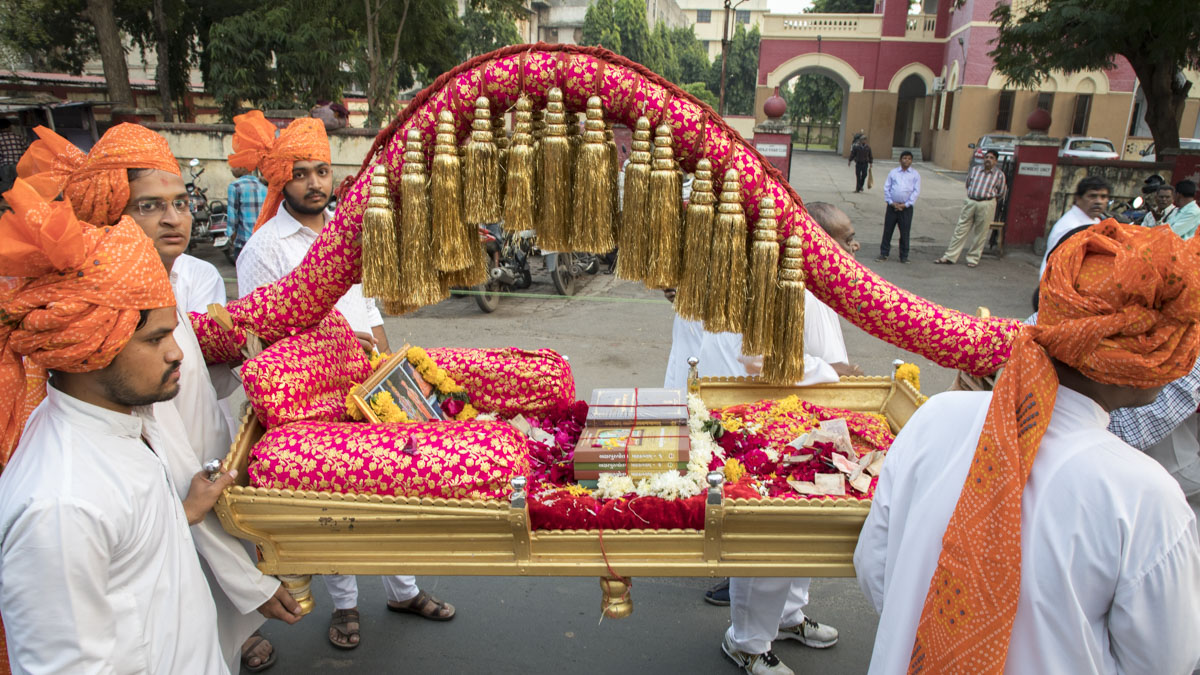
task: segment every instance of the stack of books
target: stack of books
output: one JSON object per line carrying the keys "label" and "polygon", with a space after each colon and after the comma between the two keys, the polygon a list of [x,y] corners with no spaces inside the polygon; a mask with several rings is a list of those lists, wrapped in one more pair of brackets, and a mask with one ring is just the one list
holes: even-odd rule
{"label": "stack of books", "polygon": [[668,471],[685,472],[690,456],[690,441],[688,437],[686,395],[682,389],[598,389],[593,391],[586,424],[574,453],[574,472],[576,481],[586,487],[594,488],[601,474],[612,473],[627,475],[636,480]]}

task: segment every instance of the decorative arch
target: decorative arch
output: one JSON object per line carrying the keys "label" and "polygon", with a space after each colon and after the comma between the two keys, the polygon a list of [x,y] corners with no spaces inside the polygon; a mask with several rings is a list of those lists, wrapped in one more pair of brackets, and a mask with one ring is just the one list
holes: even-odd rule
{"label": "decorative arch", "polygon": [[864,78],[847,62],[835,56],[817,53],[800,54],[784,62],[767,74],[766,86],[771,88],[782,85],[785,81],[802,71],[817,71],[829,76],[840,83],[851,93],[862,92],[864,88]]}
{"label": "decorative arch", "polygon": [[946,85],[946,91],[954,91],[958,88],[959,82],[960,65],[958,60],[954,60]]}
{"label": "decorative arch", "polygon": [[891,80],[888,89],[889,93],[898,93],[901,83],[910,75],[916,75],[924,81],[927,92],[933,92],[933,80],[935,76],[934,72],[928,67],[918,62],[914,62],[906,65],[897,71]]}
{"label": "decorative arch", "polygon": [[1063,88],[1068,91],[1076,91],[1082,93],[1089,93],[1102,95],[1110,93],[1110,87],[1108,77],[1102,72],[1097,71],[1095,72],[1088,72],[1076,73],[1068,77]]}

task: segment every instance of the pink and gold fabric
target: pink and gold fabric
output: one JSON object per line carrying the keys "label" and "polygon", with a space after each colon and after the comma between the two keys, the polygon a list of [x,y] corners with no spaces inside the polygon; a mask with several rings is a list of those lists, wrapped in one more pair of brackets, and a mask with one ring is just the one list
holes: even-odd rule
{"label": "pink and gold fabric", "polygon": [[370,377],[372,368],[350,326],[339,312],[333,309],[317,327],[300,334],[281,339],[245,363],[242,369],[243,386],[256,416],[268,429],[298,421],[342,422],[346,415],[346,398],[352,387]]}
{"label": "pink and gold fabric", "polygon": [[575,386],[569,363],[558,353],[550,349],[524,350],[516,348],[496,349],[447,349],[428,349],[429,356],[466,390],[474,407],[481,412],[494,413],[503,418],[510,418],[518,414],[529,416],[540,416],[558,407],[569,405],[575,399]]}
{"label": "pink and gold fabric", "polygon": [[378,425],[357,423],[299,422],[269,430],[252,451],[248,470],[251,483],[257,487],[373,495],[473,499],[507,499],[510,479],[529,473],[529,455],[523,435],[505,421],[472,421]]}
{"label": "pink and gold fabric", "polygon": [[[631,127],[642,114],[655,126],[665,121],[673,131],[676,156],[685,170],[692,170],[700,157],[710,158],[719,177],[729,167],[739,170],[748,227],[753,227],[761,198],[770,197],[775,203],[782,235],[799,234],[805,243],[805,275],[810,289],[819,299],[875,337],[922,355],[943,366],[989,375],[1005,362],[1020,324],[1009,319],[981,319],[939,306],[891,284],[844,253],[811,219],[797,194],[738,133],[729,128],[710,108],[655,74],[604,49],[568,45],[538,44],[505,48],[474,59],[442,76],[415,100],[378,139],[379,154],[368,159],[354,184],[360,192],[367,188],[374,163],[386,166],[393,185],[399,184],[405,135],[412,128],[420,131],[425,144],[427,162],[431,161],[437,114],[442,110],[454,112],[460,141],[465,138],[470,128],[472,102],[479,96],[488,96],[495,112],[509,109],[522,94],[530,97],[536,108],[544,105],[549,88],[562,88],[567,110],[582,113],[588,96],[600,95],[607,117]],[[361,209],[352,217],[361,222]]]}

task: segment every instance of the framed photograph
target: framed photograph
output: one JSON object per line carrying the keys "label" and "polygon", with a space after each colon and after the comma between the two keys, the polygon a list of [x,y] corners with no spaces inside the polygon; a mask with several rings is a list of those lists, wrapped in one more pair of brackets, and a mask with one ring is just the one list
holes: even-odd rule
{"label": "framed photograph", "polygon": [[432,386],[425,382],[413,368],[406,357],[409,346],[405,345],[386,361],[379,365],[370,378],[360,385],[352,387],[351,396],[356,406],[367,420],[373,423],[381,423],[368,403],[372,397],[381,392],[389,392],[396,403],[410,420],[419,422],[448,419],[436,402]]}

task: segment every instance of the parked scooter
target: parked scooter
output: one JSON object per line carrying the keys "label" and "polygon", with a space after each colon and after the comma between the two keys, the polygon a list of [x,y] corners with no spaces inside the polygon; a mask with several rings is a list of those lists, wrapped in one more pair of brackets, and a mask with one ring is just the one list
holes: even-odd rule
{"label": "parked scooter", "polygon": [[574,295],[576,288],[576,279],[584,274],[596,274],[600,268],[599,258],[592,254],[542,252],[537,248],[534,230],[500,233],[498,224],[493,226],[481,226],[479,230],[488,261],[489,279],[486,283],[474,287],[476,302],[483,312],[490,313],[496,310],[502,292],[529,288],[532,284],[531,257],[540,255],[557,293],[561,295]]}
{"label": "parked scooter", "polygon": [[[207,200],[207,189],[197,185],[197,178],[205,172],[198,159],[194,158],[189,161],[189,172],[192,180],[184,186],[190,199],[190,209],[192,217],[192,231],[188,249],[193,250],[200,242],[209,242],[219,249],[225,249],[229,244],[228,221],[225,202],[221,200]],[[225,255],[231,255],[230,250]]]}

